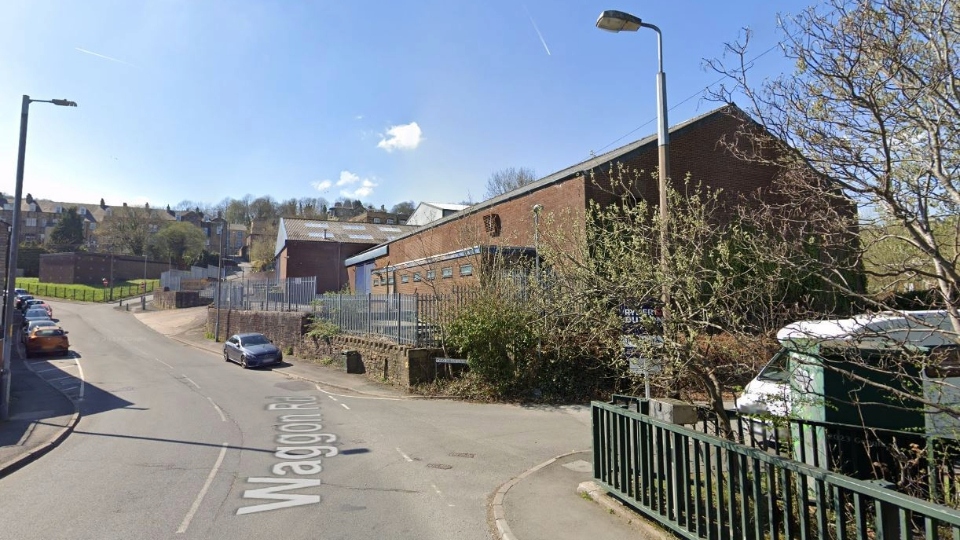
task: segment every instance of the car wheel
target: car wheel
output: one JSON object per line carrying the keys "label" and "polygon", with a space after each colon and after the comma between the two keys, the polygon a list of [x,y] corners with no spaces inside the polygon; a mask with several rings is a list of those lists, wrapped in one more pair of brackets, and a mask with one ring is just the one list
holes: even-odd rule
{"label": "car wheel", "polygon": [[240,359],[240,364],[243,369],[248,369],[247,359],[246,359],[245,355],[242,355]]}
{"label": "car wheel", "polygon": [[224,350],[223,355],[224,361],[229,362],[230,360],[228,353],[226,350]]}

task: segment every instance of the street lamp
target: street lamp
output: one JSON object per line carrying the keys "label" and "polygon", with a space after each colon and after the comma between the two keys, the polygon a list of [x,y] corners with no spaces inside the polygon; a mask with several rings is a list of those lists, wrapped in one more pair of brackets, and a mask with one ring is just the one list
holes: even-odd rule
{"label": "street lamp", "polygon": [[20,132],[14,203],[7,263],[6,288],[6,299],[3,309],[4,336],[2,346],[2,372],[0,372],[0,414],[0,420],[7,420],[9,416],[10,393],[11,387],[11,357],[15,331],[13,317],[13,298],[15,286],[19,238],[20,218],[20,209],[23,187],[23,180],[29,105],[33,102],[51,103],[58,106],[65,106],[76,107],[77,103],[64,99],[40,100],[31,99],[28,95],[22,95],[22,102]]}
{"label": "street lamp", "polygon": [[[600,15],[596,23],[597,28],[611,32],[636,31],[643,27],[654,30],[657,35],[658,56],[657,91],[658,113],[659,192],[659,207],[661,224],[660,231],[661,269],[665,280],[667,275],[668,237],[667,231],[669,216],[667,194],[667,187],[669,179],[669,139],[665,74],[663,70],[662,37],[661,31],[657,26],[644,22],[636,16],[616,10],[607,10]],[[669,286],[664,280],[662,284],[663,320],[667,318],[670,301]]]}

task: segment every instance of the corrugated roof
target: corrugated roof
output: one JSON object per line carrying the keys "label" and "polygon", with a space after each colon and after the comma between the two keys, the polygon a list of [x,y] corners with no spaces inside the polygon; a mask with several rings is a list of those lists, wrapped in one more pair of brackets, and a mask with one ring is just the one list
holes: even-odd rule
{"label": "corrugated roof", "polygon": [[397,225],[389,225],[351,222],[331,221],[297,218],[282,218],[282,229],[285,233],[286,240],[324,241],[334,241],[346,243],[357,243],[376,244],[388,241],[403,233],[416,230],[417,226]]}

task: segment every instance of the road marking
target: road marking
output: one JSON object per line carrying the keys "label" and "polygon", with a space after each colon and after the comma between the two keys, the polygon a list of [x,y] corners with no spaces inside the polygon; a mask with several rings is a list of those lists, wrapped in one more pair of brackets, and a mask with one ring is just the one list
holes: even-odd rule
{"label": "road marking", "polygon": [[334,401],[340,401],[337,398],[332,395],[328,395],[329,398]]}
{"label": "road marking", "polygon": [[154,358],[154,360],[166,366],[171,369],[173,369],[173,367],[167,363],[163,361],[158,358]]}
{"label": "road marking", "polygon": [[341,406],[348,410],[350,410],[350,407],[343,403],[341,403]]}
{"label": "road marking", "polygon": [[325,390],[321,388],[322,387],[317,383],[316,387],[319,391],[329,396],[335,396],[343,398],[358,399],[380,400],[401,401],[402,398],[379,397],[371,396],[351,396],[333,393]]}
{"label": "road marking", "polygon": [[228,444],[226,441],[222,446],[219,455],[202,488],[193,504],[176,533],[181,534],[185,532],[189,526],[191,521],[196,513],[218,470],[222,463]]}
{"label": "road marking", "polygon": [[398,447],[396,449],[399,454],[408,462],[412,462],[414,460],[411,458],[407,455]]}
{"label": "road marking", "polygon": [[439,489],[435,484],[430,484],[438,495],[442,496],[442,492]]}
{"label": "road marking", "polygon": [[73,385],[75,386],[63,387],[60,389],[64,390],[72,390],[80,387],[80,385]]}
{"label": "road marking", "polygon": [[74,378],[76,377],[72,375],[68,375],[66,376],[49,379],[45,379],[49,382],[57,381],[65,379]]}
{"label": "road marking", "polygon": [[220,416],[222,421],[226,422],[226,418],[223,412],[219,406],[209,397],[206,398],[209,400]]}
{"label": "road marking", "polygon": [[[57,370],[61,370],[61,368],[59,367],[49,367],[51,368],[40,370],[36,370],[35,373],[42,373]],[[71,366],[67,366],[65,367],[69,367]]]}
{"label": "road marking", "polygon": [[182,375],[184,379],[190,383],[198,389],[200,389],[200,386],[195,382],[184,374],[185,375]]}
{"label": "road marking", "polygon": [[78,395],[78,401],[82,401],[84,399],[85,383],[85,377],[82,368],[82,366],[77,358],[73,358],[78,369],[80,378],[80,389]]}

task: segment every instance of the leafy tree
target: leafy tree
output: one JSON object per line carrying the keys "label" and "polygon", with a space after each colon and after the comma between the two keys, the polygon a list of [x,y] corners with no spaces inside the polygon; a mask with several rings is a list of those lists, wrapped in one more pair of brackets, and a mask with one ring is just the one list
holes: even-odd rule
{"label": "leafy tree", "polygon": [[252,196],[248,194],[241,199],[234,199],[229,201],[224,213],[224,217],[229,223],[249,225],[251,220],[250,206],[252,201]]}
{"label": "leafy tree", "polygon": [[416,208],[416,203],[412,200],[408,201],[404,201],[396,204],[391,208],[390,212],[396,214],[409,215],[413,213]]}
{"label": "leafy tree", "polygon": [[76,207],[70,207],[62,214],[50,235],[47,241],[47,246],[50,251],[55,252],[66,252],[75,251],[81,247],[84,241],[83,228],[83,218],[80,216]]}
{"label": "leafy tree", "polygon": [[502,169],[491,174],[487,182],[487,188],[485,197],[488,199],[495,197],[531,183],[537,180],[536,174],[534,170],[527,168],[517,168],[511,167]]}
{"label": "leafy tree", "polygon": [[827,0],[784,20],[783,52],[796,66],[794,72],[753,85],[747,58],[750,34],[726,46],[734,61],[712,60],[707,65],[727,76],[725,85],[715,92],[714,98],[730,102],[735,94],[747,97],[748,112],[767,128],[769,135],[746,131],[728,145],[746,159],[760,159],[748,151],[761,145],[779,149],[776,163],[793,171],[810,166],[829,181],[807,186],[791,182],[789,173],[784,177],[790,204],[823,227],[848,228],[857,224],[822,213],[817,203],[841,192],[861,205],[860,227],[884,233],[863,236],[864,246],[854,246],[854,256],[834,263],[823,276],[836,286],[843,287],[873,309],[889,308],[875,296],[867,295],[842,279],[852,260],[858,263],[878,252],[903,254],[901,260],[864,261],[872,283],[895,288],[899,281],[889,278],[897,274],[929,283],[938,298],[936,304],[948,310],[955,330],[960,334],[960,270],[957,263],[960,230],[947,221],[960,213],[960,140],[956,126],[960,124],[960,70],[960,26],[956,22],[960,5],[956,0]]}
{"label": "leafy tree", "polygon": [[263,233],[257,237],[252,242],[249,257],[253,265],[256,270],[262,270],[270,266],[273,262],[278,230],[278,223],[272,222],[263,229]]}
{"label": "leafy tree", "polygon": [[279,217],[277,205],[271,196],[264,196],[253,200],[250,204],[250,219],[254,221],[268,220],[272,220]]}
{"label": "leafy tree", "polygon": [[201,255],[204,250],[206,238],[202,230],[190,223],[184,222],[172,222],[159,231],[154,238],[153,246],[161,256],[170,260],[182,267],[187,265]]}
{"label": "leafy tree", "polygon": [[144,207],[122,206],[110,208],[110,212],[97,227],[95,234],[99,245],[111,253],[123,253],[141,256],[147,249],[151,238],[166,222],[159,213]]}

